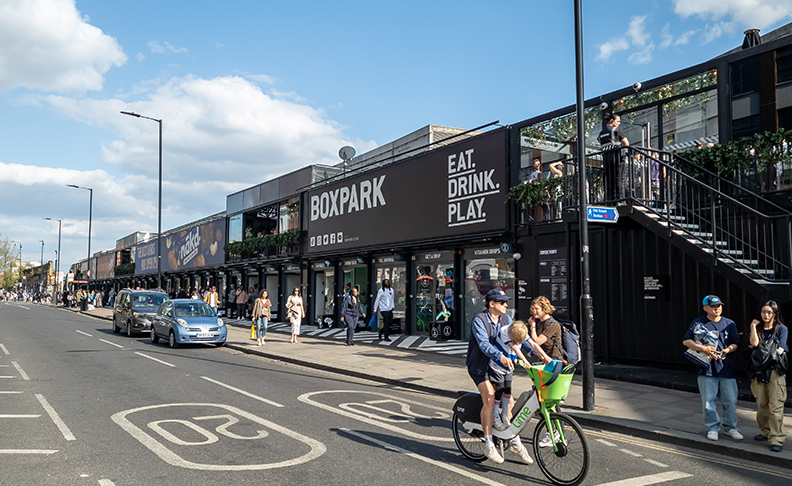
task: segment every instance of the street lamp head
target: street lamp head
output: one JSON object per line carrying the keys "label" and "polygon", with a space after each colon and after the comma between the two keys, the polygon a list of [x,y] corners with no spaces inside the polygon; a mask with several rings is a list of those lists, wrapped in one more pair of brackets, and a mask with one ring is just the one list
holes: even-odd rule
{"label": "street lamp head", "polygon": [[81,187],[73,184],[68,184],[67,187],[78,188],[79,188]]}
{"label": "street lamp head", "polygon": [[123,114],[140,118],[141,116],[141,115],[134,112],[126,111],[122,111],[119,113]]}

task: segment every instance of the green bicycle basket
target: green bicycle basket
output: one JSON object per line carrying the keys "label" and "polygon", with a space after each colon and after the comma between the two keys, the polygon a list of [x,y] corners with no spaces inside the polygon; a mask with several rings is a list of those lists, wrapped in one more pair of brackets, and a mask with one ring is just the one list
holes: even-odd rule
{"label": "green bicycle basket", "polygon": [[562,361],[555,360],[543,365],[534,365],[526,370],[533,381],[538,393],[539,401],[556,402],[565,400],[569,391],[574,373],[574,365],[565,365]]}

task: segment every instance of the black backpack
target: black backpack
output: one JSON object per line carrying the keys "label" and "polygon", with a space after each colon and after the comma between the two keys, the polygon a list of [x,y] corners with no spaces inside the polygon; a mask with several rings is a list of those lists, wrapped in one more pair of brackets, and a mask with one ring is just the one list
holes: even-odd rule
{"label": "black backpack", "polygon": [[575,365],[579,363],[581,358],[580,339],[580,334],[578,331],[575,323],[571,321],[558,321],[561,327],[562,333],[561,340],[562,342],[560,346],[553,337],[551,339],[555,345],[561,349],[565,359],[569,363]]}

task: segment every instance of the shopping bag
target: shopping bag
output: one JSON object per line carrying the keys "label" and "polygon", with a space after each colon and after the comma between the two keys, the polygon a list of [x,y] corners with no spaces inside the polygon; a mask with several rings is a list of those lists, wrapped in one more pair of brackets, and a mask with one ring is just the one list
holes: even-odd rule
{"label": "shopping bag", "polygon": [[369,322],[368,327],[373,328],[373,327],[377,327],[377,317],[376,313],[373,313]]}
{"label": "shopping bag", "polygon": [[256,339],[256,327],[254,323],[251,327],[250,339]]}

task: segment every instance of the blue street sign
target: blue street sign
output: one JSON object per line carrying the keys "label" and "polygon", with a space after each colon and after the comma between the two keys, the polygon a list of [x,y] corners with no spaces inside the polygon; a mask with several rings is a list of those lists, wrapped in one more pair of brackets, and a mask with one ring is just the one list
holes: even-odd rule
{"label": "blue street sign", "polygon": [[618,210],[614,207],[606,207],[588,206],[587,220],[590,222],[595,222],[616,223],[619,217]]}

